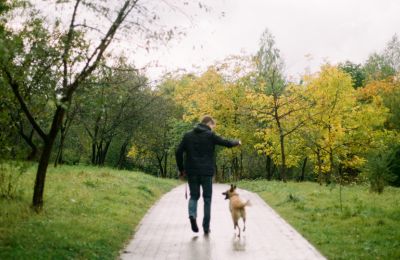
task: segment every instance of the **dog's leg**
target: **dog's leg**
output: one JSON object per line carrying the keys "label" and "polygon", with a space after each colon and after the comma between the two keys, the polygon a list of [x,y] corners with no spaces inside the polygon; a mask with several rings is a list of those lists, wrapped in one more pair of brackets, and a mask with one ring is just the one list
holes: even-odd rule
{"label": "dog's leg", "polygon": [[240,237],[240,228],[238,224],[238,220],[235,219],[234,222],[234,229],[236,233],[236,229],[238,229],[239,233],[238,237]]}
{"label": "dog's leg", "polygon": [[245,209],[243,209],[242,214],[243,224],[244,222],[243,232],[245,232],[246,228],[246,213]]}
{"label": "dog's leg", "polygon": [[239,221],[239,216],[235,216],[234,221],[234,228],[236,233],[236,228],[237,228],[239,232],[238,237],[240,237],[240,227],[238,223]]}

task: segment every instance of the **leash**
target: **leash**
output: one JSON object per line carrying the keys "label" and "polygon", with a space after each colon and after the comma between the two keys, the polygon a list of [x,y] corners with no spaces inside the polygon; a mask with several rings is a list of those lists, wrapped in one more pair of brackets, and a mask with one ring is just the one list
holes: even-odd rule
{"label": "leash", "polygon": [[188,183],[186,183],[185,186],[185,199],[187,200],[188,195],[187,194],[187,189]]}

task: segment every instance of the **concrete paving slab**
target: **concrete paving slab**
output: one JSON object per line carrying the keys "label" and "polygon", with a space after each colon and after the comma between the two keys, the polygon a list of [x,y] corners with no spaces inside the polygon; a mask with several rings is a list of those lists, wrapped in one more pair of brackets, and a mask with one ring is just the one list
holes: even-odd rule
{"label": "concrete paving slab", "polygon": [[234,259],[246,260],[269,259],[286,260],[284,259],[298,260],[325,259],[314,247],[283,219],[256,194],[245,190],[237,189],[242,200],[250,199],[252,205],[246,208],[247,212],[247,227],[246,232],[242,233],[242,237],[238,238],[233,228],[233,224],[229,210],[228,202],[221,193],[228,189],[230,185],[220,184],[214,184],[210,229],[211,233],[207,236],[202,233],[201,226],[203,207],[202,197],[199,201],[197,221],[200,229],[200,233],[193,233],[190,228],[187,210],[188,201],[184,197],[185,185],[179,186],[163,196],[148,212],[139,225],[132,239],[122,252],[120,258],[126,260],[138,259],[142,260],[153,259],[215,260]]}

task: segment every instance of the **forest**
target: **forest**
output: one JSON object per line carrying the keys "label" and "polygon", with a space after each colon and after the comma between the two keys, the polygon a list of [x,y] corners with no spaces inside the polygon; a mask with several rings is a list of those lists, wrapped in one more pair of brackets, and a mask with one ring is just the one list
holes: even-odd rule
{"label": "forest", "polygon": [[[260,36],[258,52],[245,56],[233,55],[209,66],[207,70],[192,72],[180,71],[167,73],[158,81],[153,80],[122,54],[115,55],[106,51],[118,27],[135,5],[135,1],[126,1],[95,49],[88,36],[88,28],[75,26],[72,19],[71,26],[65,28],[57,21],[50,27],[41,14],[35,13],[17,27],[9,24],[6,19],[0,20],[0,158],[3,169],[7,163],[23,174],[25,162],[38,162],[38,173],[36,181],[37,196],[34,205],[40,205],[40,183],[44,184],[45,171],[48,165],[87,165],[115,167],[119,169],[138,170],[163,178],[177,178],[175,150],[184,133],[192,129],[203,115],[212,115],[217,121],[216,133],[231,139],[240,139],[244,145],[238,148],[217,150],[216,181],[227,182],[249,179],[260,179],[288,181],[314,181],[322,185],[368,183],[373,191],[382,192],[386,185],[400,186],[400,42],[397,34],[381,48],[368,56],[362,64],[346,60],[336,64],[327,62],[314,72],[307,70],[297,78],[289,77],[285,71],[285,62],[273,35],[268,29]],[[17,178],[2,170],[2,197],[11,192],[6,187]],[[0,15],[6,16],[22,7],[5,4],[0,3]],[[161,36],[170,37],[169,33]]]}

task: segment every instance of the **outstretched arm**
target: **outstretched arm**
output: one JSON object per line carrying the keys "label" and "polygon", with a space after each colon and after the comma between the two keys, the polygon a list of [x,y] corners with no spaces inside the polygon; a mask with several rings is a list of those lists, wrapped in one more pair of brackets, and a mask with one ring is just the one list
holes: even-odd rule
{"label": "outstretched arm", "polygon": [[213,139],[215,144],[231,148],[232,147],[236,146],[241,145],[241,142],[238,140],[228,140],[223,138],[219,136],[214,133],[213,134]]}

